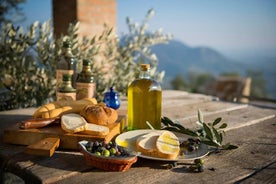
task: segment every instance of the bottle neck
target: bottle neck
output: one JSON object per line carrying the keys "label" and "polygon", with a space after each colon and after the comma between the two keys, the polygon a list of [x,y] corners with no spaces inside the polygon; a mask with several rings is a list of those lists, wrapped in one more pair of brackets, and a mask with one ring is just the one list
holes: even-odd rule
{"label": "bottle neck", "polygon": [[66,48],[65,47],[64,52],[65,57],[69,57],[70,58],[74,57],[72,53],[72,52],[71,48]]}
{"label": "bottle neck", "polygon": [[139,75],[139,78],[142,79],[150,79],[151,78],[150,75],[150,70],[149,69],[147,70],[142,70]]}
{"label": "bottle neck", "polygon": [[72,85],[71,81],[63,81],[63,82],[59,88],[58,92],[59,91],[60,92],[75,92],[76,91],[72,86]]}

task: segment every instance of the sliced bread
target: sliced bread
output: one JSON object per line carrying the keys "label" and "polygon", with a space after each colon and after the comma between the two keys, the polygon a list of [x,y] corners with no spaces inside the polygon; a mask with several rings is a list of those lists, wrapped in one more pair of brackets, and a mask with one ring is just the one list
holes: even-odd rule
{"label": "sliced bread", "polygon": [[81,131],[80,133],[92,135],[98,135],[103,136],[108,134],[109,132],[109,128],[106,126],[98,125],[90,123],[87,123],[87,125],[84,131]]}
{"label": "sliced bread", "polygon": [[156,142],[156,146],[158,155],[158,157],[163,158],[170,159],[174,159],[178,156],[180,149],[180,145],[178,137],[173,133],[169,131],[163,131],[161,135],[157,138]]}
{"label": "sliced bread", "polygon": [[68,114],[66,114],[61,117],[61,128],[65,131],[70,133],[74,133],[83,131],[85,130],[87,126],[87,122],[86,121],[83,117],[78,114],[72,113]]}
{"label": "sliced bread", "polygon": [[153,157],[159,156],[158,155],[156,147],[156,142],[160,134],[159,134],[156,132],[152,132],[145,134],[137,138],[136,143],[137,151],[138,151],[145,155]]}

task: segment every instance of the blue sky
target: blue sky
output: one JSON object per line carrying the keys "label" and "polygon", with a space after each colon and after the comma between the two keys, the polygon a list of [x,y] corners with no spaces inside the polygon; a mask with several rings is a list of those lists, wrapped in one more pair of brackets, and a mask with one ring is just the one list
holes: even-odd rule
{"label": "blue sky", "polygon": [[[118,35],[122,32],[127,33],[125,20],[128,16],[135,22],[140,23],[145,16],[147,11],[152,7],[155,11],[155,15],[149,23],[149,30],[154,31],[162,27],[164,33],[172,33],[175,39],[178,39],[191,46],[209,46],[225,53],[232,53],[235,51],[259,51],[264,50],[276,53],[276,0],[117,0],[117,25]],[[52,12],[51,8],[51,0],[27,0],[27,3],[23,7],[27,20],[25,24],[30,24],[36,20],[43,21],[51,19]],[[41,9],[43,6],[43,12]]]}

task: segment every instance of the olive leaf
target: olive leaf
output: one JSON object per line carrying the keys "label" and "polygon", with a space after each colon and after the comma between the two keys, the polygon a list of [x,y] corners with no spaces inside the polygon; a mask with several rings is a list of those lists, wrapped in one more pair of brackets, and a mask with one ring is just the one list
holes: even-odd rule
{"label": "olive leaf", "polygon": [[202,123],[204,122],[203,116],[201,111],[200,110],[199,108],[198,110],[198,121]]}
{"label": "olive leaf", "polygon": [[221,122],[222,118],[218,117],[220,118],[215,119],[215,120],[212,125],[215,126],[219,123]]}
{"label": "olive leaf", "polygon": [[227,127],[227,125],[228,124],[224,123],[218,128],[223,129]]}
{"label": "olive leaf", "polygon": [[223,139],[222,134],[221,134],[213,127],[212,126],[212,130],[218,143],[220,143],[221,144]]}
{"label": "olive leaf", "polygon": [[206,123],[203,123],[203,128],[206,133],[206,138],[210,139],[208,140],[213,140],[213,134],[211,130]]}

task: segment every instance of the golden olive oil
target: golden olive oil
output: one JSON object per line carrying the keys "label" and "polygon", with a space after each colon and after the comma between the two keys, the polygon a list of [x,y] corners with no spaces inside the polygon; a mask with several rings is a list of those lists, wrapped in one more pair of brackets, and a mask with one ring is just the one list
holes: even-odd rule
{"label": "golden olive oil", "polygon": [[[150,129],[146,122],[147,121],[156,129],[161,129],[161,118],[162,96],[162,92],[160,84],[143,73],[139,78],[132,82],[128,89],[128,130],[143,129]],[[143,67],[141,72],[147,72]]]}

